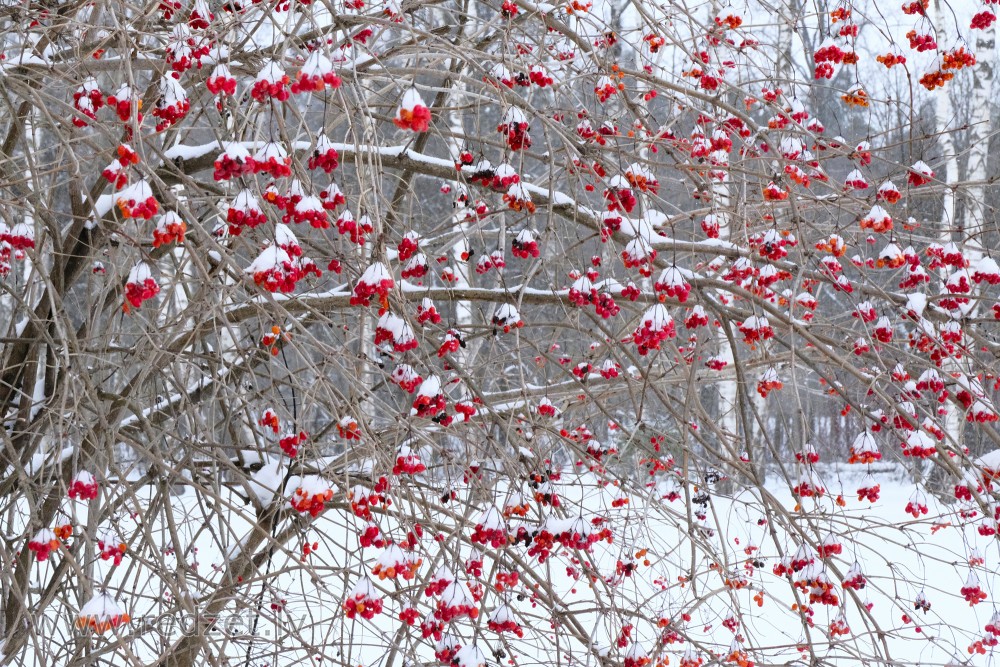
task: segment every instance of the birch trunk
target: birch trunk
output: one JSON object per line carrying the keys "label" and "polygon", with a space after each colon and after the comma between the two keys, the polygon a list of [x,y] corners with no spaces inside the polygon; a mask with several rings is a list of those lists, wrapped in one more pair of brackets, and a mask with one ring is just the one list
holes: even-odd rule
{"label": "birch trunk", "polygon": [[[993,92],[993,75],[996,55],[995,26],[980,32],[974,48],[977,60],[972,73],[972,92],[970,104],[968,162],[965,179],[971,184],[967,190],[958,225],[958,229],[961,235],[962,251],[972,271],[984,256],[986,212],[985,200],[986,190],[984,184],[988,171],[989,144],[991,133],[991,103]],[[964,422],[955,403],[949,403],[946,418],[946,434],[956,437],[955,446],[961,446]],[[967,376],[976,374],[968,359],[963,359],[963,370]],[[969,314],[974,314],[978,306]]]}
{"label": "birch trunk", "polygon": [[971,184],[967,190],[960,227],[963,233],[964,253],[972,265],[984,255],[983,236],[986,212],[985,201],[986,190],[984,183],[987,177],[987,172],[991,131],[991,102],[993,98],[993,82],[996,57],[995,23],[990,29],[979,32],[974,46],[977,60],[973,70],[973,87],[970,106],[971,112],[969,138],[969,154],[966,180]]}
{"label": "birch trunk", "polygon": [[[935,96],[935,126],[939,136],[941,155],[945,161],[942,176],[944,182],[950,185],[956,183],[959,177],[957,153],[953,134],[954,112],[950,94],[946,91]],[[953,190],[945,187],[942,198],[942,213],[939,232],[940,242],[944,245],[954,240],[953,234],[956,224],[956,198]],[[947,442],[960,443],[962,422],[957,403],[949,400],[945,405],[946,413],[943,419],[943,427]],[[935,12],[934,16],[938,43],[948,43],[949,37],[945,28],[950,18],[949,14],[950,10],[942,0],[935,2]],[[949,361],[949,371],[955,370],[953,361]],[[942,281],[946,280],[948,276],[941,274]]]}

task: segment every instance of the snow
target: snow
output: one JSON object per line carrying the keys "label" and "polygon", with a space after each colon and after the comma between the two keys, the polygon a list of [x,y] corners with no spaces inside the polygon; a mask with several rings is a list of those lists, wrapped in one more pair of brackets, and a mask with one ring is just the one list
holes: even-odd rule
{"label": "snow", "polygon": [[291,262],[291,259],[286,251],[277,245],[271,245],[264,249],[245,270],[245,273],[252,274],[269,271],[274,268]]}
{"label": "snow", "polygon": [[[134,200],[137,202],[142,202],[153,197],[153,192],[151,187],[146,179],[142,179],[132,184],[127,186],[121,190],[115,195],[111,195],[113,203],[123,200]],[[98,213],[95,206],[95,213],[98,217],[102,217],[103,213]],[[110,205],[107,210],[110,210]]]}
{"label": "snow", "polygon": [[249,484],[252,491],[263,506],[268,506],[272,501],[281,488],[282,480],[285,474],[285,462],[279,458],[265,458],[265,463],[257,472],[252,475]]}
{"label": "snow", "polygon": [[467,646],[463,646],[456,654],[454,660],[455,664],[459,667],[485,667],[486,663],[486,659],[484,653],[474,644]]}
{"label": "snow", "polygon": [[284,248],[300,246],[297,237],[288,225],[283,223],[277,223],[275,226],[275,242],[277,246]]}
{"label": "snow", "polygon": [[304,75],[315,76],[321,77],[333,71],[333,64],[320,50],[314,50],[306,60],[302,66],[301,71]]}
{"label": "snow", "polygon": [[395,568],[404,566],[409,562],[406,555],[398,544],[393,543],[386,546],[384,550],[381,552],[376,560],[376,564],[385,569],[391,567]]}
{"label": "snow", "polygon": [[377,262],[370,265],[366,268],[357,284],[363,284],[373,286],[378,286],[384,281],[389,281],[394,283],[393,274],[382,262]]}
{"label": "snow", "polygon": [[303,495],[310,496],[322,495],[330,489],[330,483],[318,475],[307,475],[300,478],[294,486],[290,481],[289,487],[296,487]]}
{"label": "snow", "polygon": [[[25,474],[30,477],[48,467],[55,467],[72,458],[79,449],[74,445],[69,445],[58,450],[52,449],[48,449],[43,446],[33,455],[24,470]],[[11,465],[5,468],[4,477],[8,477],[16,473]]]}
{"label": "snow", "polygon": [[504,303],[497,307],[494,316],[494,320],[499,324],[503,326],[514,325],[520,321],[520,316],[517,309],[513,305]]}
{"label": "snow", "polygon": [[152,277],[152,272],[150,266],[145,262],[141,261],[134,265],[128,274],[127,283],[132,284],[141,285],[148,279]]}
{"label": "snow", "polygon": [[994,276],[1000,276],[1000,267],[992,257],[988,256],[982,256],[976,263],[973,268],[973,274],[982,274]]}
{"label": "snow", "polygon": [[427,107],[419,93],[416,89],[411,87],[404,94],[400,103],[401,108],[412,111],[418,106],[422,106]]}
{"label": "snow", "polygon": [[[766,566],[750,578],[752,588],[732,595],[713,594],[718,577],[701,568],[695,586],[669,585],[664,591],[650,581],[659,572],[675,583],[677,575],[691,572],[683,502],[656,501],[652,496],[632,494],[630,506],[614,510],[609,504],[620,492],[601,488],[597,477],[572,475],[552,487],[570,510],[570,517],[544,519],[547,529],[590,531],[590,516],[608,516],[616,543],[594,547],[595,563],[602,575],[613,572],[623,544],[649,546],[652,564],[621,590],[637,606],[635,641],[646,650],[655,644],[659,630],[641,619],[665,611],[676,621],[680,609],[691,609],[694,618],[683,631],[700,646],[727,647],[731,637],[718,626],[738,602],[743,630],[753,646],[770,646],[758,659],[764,664],[785,664],[802,657],[793,647],[802,637],[801,625],[789,608],[794,599],[787,583],[769,573],[781,553],[790,554],[806,546],[803,535],[818,544],[830,532],[842,537],[844,554],[830,560],[826,572],[835,583],[861,569],[870,583],[856,598],[847,594],[846,617],[854,635],[848,641],[864,641],[866,624],[856,606],[867,597],[873,604],[872,618],[891,633],[885,637],[894,658],[904,664],[940,664],[959,653],[979,634],[992,612],[991,602],[971,608],[957,593],[971,571],[963,564],[965,543],[994,558],[991,539],[976,535],[975,522],[957,521],[954,509],[925,496],[931,514],[916,521],[902,510],[916,490],[899,469],[886,465],[873,467],[882,492],[877,503],[858,503],[851,493],[864,471],[845,466],[817,468],[815,475],[831,492],[847,495],[847,508],[838,508],[829,496],[819,500],[805,499],[810,514],[792,512],[795,501],[784,481],[772,476],[762,491],[747,490],[731,498],[716,494],[709,507],[708,527],[717,532],[707,541],[730,561],[724,571],[741,566],[743,545],[758,545]],[[310,633],[345,624],[340,606],[346,594],[386,599],[386,610],[370,622],[346,623],[357,643],[352,662],[377,665],[376,656],[398,625],[391,584],[383,592],[364,572],[381,557],[379,549],[356,549],[353,536],[367,524],[344,512],[330,509],[315,520],[315,539],[320,539],[323,564],[349,575],[325,578],[320,597],[310,578],[301,576],[298,552],[276,552],[274,572],[280,572],[273,583],[297,615],[296,596],[307,595],[310,616],[320,624],[306,629]],[[564,613],[573,613],[598,645],[612,647],[618,628],[594,609],[592,591],[567,577],[557,562],[550,569],[530,567],[521,576],[547,576]],[[226,547],[215,543],[209,533],[197,533],[198,501],[193,490],[175,499],[176,516],[191,518],[180,526],[182,540],[190,535],[203,563],[218,564],[237,554],[254,518],[234,500]],[[553,660],[524,619],[530,605],[487,595],[483,615],[503,604],[527,632],[528,641],[512,645],[527,663]],[[849,645],[828,644],[822,630],[841,610],[818,605],[812,634],[815,650],[833,664],[841,664]],[[469,599],[464,573],[457,578],[441,563],[426,560],[418,578],[435,571],[435,577],[460,582],[446,594],[457,601]],[[788,513],[804,533],[789,534],[775,521],[763,523],[762,498],[767,498],[773,512]],[[126,596],[118,601],[136,617],[158,609],[160,601]],[[994,598],[996,578],[988,569],[975,569],[982,587]],[[518,489],[501,482],[490,491],[498,498],[520,497]],[[280,485],[280,473],[275,468],[255,478],[272,489]],[[923,591],[931,604],[930,612],[913,612],[912,603]],[[203,598],[213,584],[208,581],[190,585],[192,599]],[[119,528],[126,542],[139,525],[126,519]],[[905,613],[918,619],[923,631],[920,635],[899,618]],[[279,664],[293,664],[299,650],[292,644]],[[418,642],[415,655],[429,661],[432,647]],[[758,589],[766,592],[764,607],[759,608],[749,599]],[[685,489],[669,475],[658,490]],[[151,496],[152,487],[142,485],[134,490],[141,501]],[[682,655],[691,644],[669,647],[670,655]],[[383,534],[391,534],[392,524],[379,521]],[[487,570],[493,561],[489,551],[482,556]],[[992,463],[1000,454],[994,452],[985,457]],[[236,658],[246,649],[233,645]],[[423,546],[435,549],[429,535]],[[467,636],[464,625],[452,630]],[[148,649],[136,644],[133,648],[143,654]],[[212,581],[221,576],[208,571]],[[435,521],[448,521],[443,513]]]}
{"label": "snow", "polygon": [[164,106],[172,106],[187,99],[187,95],[184,89],[176,79],[171,76],[166,76],[161,79],[161,97]]}
{"label": "snow", "polygon": [[89,600],[80,610],[80,617],[93,618],[99,621],[107,620],[113,617],[121,616],[123,612],[119,606],[111,596],[106,593],[99,593]]}
{"label": "snow", "polygon": [[[417,396],[424,396],[433,397],[439,395],[441,392],[441,382],[437,375],[431,375],[423,381],[417,391]],[[412,414],[416,414],[415,409]]]}
{"label": "snow", "polygon": [[49,67],[51,63],[44,57],[40,57],[27,49],[14,53],[10,51],[4,52],[4,59],[0,64],[0,71],[15,69],[19,67],[33,65]]}
{"label": "snow", "polygon": [[505,527],[505,523],[499,510],[495,506],[489,508],[481,513],[475,524],[489,530],[502,529]]}
{"label": "snow", "polygon": [[[142,415],[142,419],[146,419],[151,415],[164,410],[172,405],[176,405],[180,401],[194,392],[205,387],[218,380],[225,378],[229,374],[229,369],[222,369],[216,378],[207,376],[189,385],[184,393],[175,393],[166,398],[161,399],[152,406],[143,410]],[[120,428],[126,428],[134,426],[140,422],[140,416],[133,415],[122,419]]]}
{"label": "snow", "polygon": [[85,470],[81,470],[74,476],[74,481],[84,485],[92,485],[96,482],[93,474]]}
{"label": "snow", "polygon": [[269,61],[262,68],[256,76],[256,81],[263,81],[272,84],[279,82],[287,76],[284,70],[277,62]]}
{"label": "snow", "polygon": [[973,461],[974,465],[984,469],[1000,472],[1000,449],[996,449],[984,454]]}
{"label": "snow", "polygon": [[288,155],[284,146],[278,142],[271,141],[262,144],[253,155],[253,159],[258,162],[265,163],[272,159],[277,161],[284,160]]}

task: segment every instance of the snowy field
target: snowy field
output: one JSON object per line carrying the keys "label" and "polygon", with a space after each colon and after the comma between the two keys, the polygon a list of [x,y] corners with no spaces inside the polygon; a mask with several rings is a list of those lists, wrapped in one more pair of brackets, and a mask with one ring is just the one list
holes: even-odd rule
{"label": "snowy field", "polygon": [[[545,528],[597,532],[590,519],[603,516],[615,537],[592,546],[592,562],[600,576],[588,585],[587,566],[556,545],[550,558],[540,564],[522,545],[482,549],[482,580],[493,583],[498,571],[519,570],[520,582],[510,592],[487,585],[480,601],[463,582],[476,583],[464,570],[476,553],[456,536],[458,527],[466,536],[482,518],[455,501],[424,521],[414,579],[377,579],[371,570],[401,551],[358,544],[367,522],[351,514],[344,491],[334,486],[333,507],[301,526],[300,535],[275,552],[269,570],[276,575],[262,593],[259,619],[255,603],[262,591],[259,581],[237,589],[241,603],[228,606],[209,635],[218,654],[245,660],[249,652],[252,665],[294,665],[318,661],[377,667],[412,661],[432,663],[442,643],[420,638],[420,625],[437,599],[451,598],[477,609],[476,619],[461,615],[447,628],[457,645],[478,647],[458,654],[459,663],[566,664],[596,665],[600,654],[623,659],[664,658],[727,657],[737,631],[758,665],[819,658],[829,664],[858,664],[877,653],[907,664],[944,664],[954,657],[969,659],[968,649],[992,620],[998,550],[995,537],[979,535],[977,517],[963,523],[954,506],[941,506],[932,497],[918,498],[929,510],[917,520],[905,510],[915,491],[899,472],[883,466],[877,475],[881,490],[877,502],[857,501],[856,487],[870,483],[853,468],[821,469],[829,494],[820,500],[805,499],[808,513],[798,512],[789,488],[772,478],[765,488],[766,504],[748,490],[730,499],[713,497],[706,516],[690,532],[681,486],[660,483],[659,492],[680,491],[680,499],[651,503],[633,495],[623,507],[614,488],[600,489],[597,477],[586,475],[556,488],[567,518],[543,520]],[[192,490],[172,499],[174,529],[185,547],[156,555],[127,553],[120,567],[100,560],[96,568],[132,622],[91,642],[116,653],[115,665],[129,658],[150,662],[192,627],[199,608],[223,578],[228,558],[236,558],[253,512],[240,498],[229,497],[236,520],[205,529],[207,512]],[[798,557],[815,560],[793,577],[829,578],[839,604],[813,604],[813,627],[805,628],[792,606],[808,597],[774,574],[774,566]],[[385,608],[371,620],[345,618],[345,592],[354,589],[362,574],[369,576]],[[70,623],[73,611],[53,605],[45,622],[50,638],[63,643],[66,660],[83,639]],[[172,545],[167,525],[155,520],[144,526],[140,515],[122,517],[115,528],[126,542],[138,531],[160,533],[162,544]],[[959,594],[971,569],[989,598],[973,607]],[[32,587],[42,587],[62,557],[54,554],[48,562],[35,564]],[[406,532],[378,511],[372,515],[382,534],[402,541]],[[456,575],[460,584],[431,598],[423,593],[427,583]],[[489,620],[512,620],[524,637],[489,630]],[[151,578],[152,558],[162,558],[176,581]],[[855,576],[857,562],[868,584],[861,590],[844,590],[840,583]],[[415,627],[402,633],[401,610],[415,607]],[[523,519],[511,520],[510,525],[538,526],[537,506]],[[810,547],[780,528],[790,523],[809,537]],[[512,497],[507,488],[492,486],[498,508]],[[836,548],[842,551],[822,561],[813,546]],[[629,577],[615,571],[620,562],[636,564]],[[675,643],[661,644],[665,631],[676,630]],[[850,630],[834,636],[829,630],[843,621]],[[316,551],[303,558],[301,545],[316,543]],[[919,598],[931,603],[927,611],[914,611]],[[173,591],[186,589],[191,598],[177,601]],[[177,550],[183,552],[186,568],[178,568]],[[626,620],[634,626],[619,643]],[[742,588],[725,585],[724,579],[747,584]],[[842,486],[846,507],[836,504]],[[149,508],[141,492],[135,500]],[[984,561],[970,569],[970,558]]]}

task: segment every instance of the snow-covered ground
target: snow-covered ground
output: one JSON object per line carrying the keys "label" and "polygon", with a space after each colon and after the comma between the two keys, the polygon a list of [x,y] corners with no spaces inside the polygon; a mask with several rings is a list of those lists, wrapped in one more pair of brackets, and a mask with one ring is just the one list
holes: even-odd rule
{"label": "snow-covered ground", "polygon": [[[597,654],[668,656],[675,665],[689,648],[728,655],[735,634],[723,624],[732,615],[756,664],[781,664],[814,656],[831,664],[858,664],[867,657],[887,654],[904,664],[942,664],[956,656],[968,658],[968,646],[981,637],[995,609],[997,538],[978,534],[979,517],[964,522],[954,509],[927,496],[928,515],[916,519],[905,511],[916,489],[898,470],[882,467],[879,500],[859,502],[855,489],[868,483],[859,467],[819,469],[829,491],[823,499],[805,499],[800,512],[787,485],[773,477],[762,491],[744,491],[731,498],[713,496],[704,522],[689,514],[683,499],[655,501],[634,495],[622,506],[619,491],[589,474],[554,486],[567,518],[545,524],[554,531],[570,526],[578,515],[592,532],[610,526],[614,539],[593,546],[593,563],[601,576],[589,583],[586,567],[564,552],[540,563],[522,545],[482,549],[484,592],[476,619],[462,618],[448,628],[463,646],[475,643],[491,663],[597,665]],[[434,662],[435,641],[421,638],[420,624],[440,596],[428,597],[422,591],[442,565],[472,584],[464,565],[475,553],[465,540],[482,513],[463,500],[469,489],[459,487],[459,499],[421,517],[424,533],[416,556],[422,560],[414,580],[380,580],[371,572],[384,549],[358,545],[367,522],[351,514],[344,489],[333,486],[335,507],[326,510],[274,553],[258,619],[256,604],[262,585],[256,580],[237,590],[238,603],[230,604],[209,636],[217,653],[245,659],[252,634],[251,664],[288,665],[317,660],[374,667],[414,660]],[[225,574],[227,558],[235,558],[251,524],[253,509],[236,496],[224,495],[231,508],[216,516],[191,488],[170,501],[179,549],[162,519],[163,507],[150,507],[151,487],[143,487],[135,496],[142,513],[120,515],[115,528],[127,543],[139,530],[160,538],[166,554],[128,554],[120,567],[100,560],[96,568],[108,591],[133,618],[118,634],[125,643],[115,650],[123,665],[129,652],[141,661],[151,661],[181,635]],[[817,562],[795,575],[826,573],[841,604],[812,604],[814,626],[806,629],[792,605],[806,600],[772,569],[799,550],[804,533],[812,544],[800,551]],[[383,612],[371,620],[346,618],[342,608],[346,595],[364,575],[371,577],[384,602]],[[65,643],[67,659],[74,640],[72,601],[47,609],[46,637]],[[505,603],[524,632],[523,639],[486,628],[493,611]],[[959,594],[970,571],[970,555],[985,559],[973,569],[989,599],[973,607]],[[49,561],[33,565],[32,587],[43,587],[63,556],[55,553]],[[519,569],[520,583],[511,594],[493,589],[497,570]],[[402,542],[406,533],[387,514],[374,514],[382,534]],[[857,562],[868,582],[860,591],[843,590],[840,584]],[[403,633],[399,613],[410,605],[418,610],[416,625]],[[843,552],[822,562],[814,546],[840,542]],[[501,508],[512,494],[503,483],[487,487]],[[685,641],[661,646],[664,619]],[[831,637],[827,630],[841,612],[851,632]],[[67,510],[85,525],[84,506],[68,501]],[[615,646],[625,623],[634,625],[624,647]],[[541,524],[536,508],[522,521],[532,528]],[[744,575],[748,586],[734,591],[723,583],[740,579]],[[629,577],[616,572],[617,563],[636,565]],[[930,604],[929,611],[913,610],[922,593]],[[406,500],[395,495],[392,510],[408,510]],[[178,602],[174,591],[186,589],[191,598]],[[318,543],[315,551],[304,558],[301,547]],[[152,575],[159,558],[166,567],[159,577]],[[763,560],[752,571],[745,568],[749,558]],[[603,526],[591,527],[594,517],[608,517]],[[432,485],[410,493],[438,493]],[[842,493],[847,505],[841,508],[834,499]],[[108,632],[95,644],[114,640]],[[506,658],[490,657],[502,647]],[[470,592],[460,583],[457,596]],[[181,553],[187,568],[177,568]]]}

